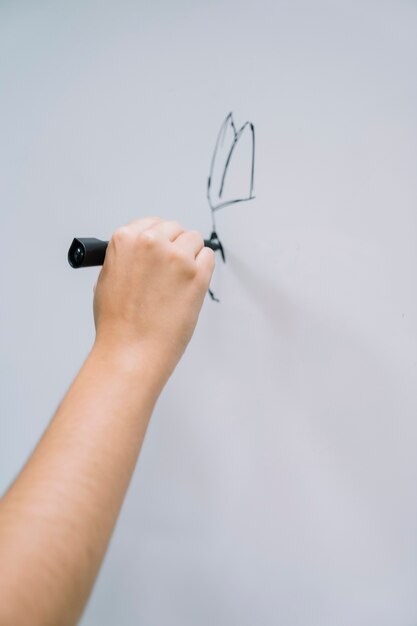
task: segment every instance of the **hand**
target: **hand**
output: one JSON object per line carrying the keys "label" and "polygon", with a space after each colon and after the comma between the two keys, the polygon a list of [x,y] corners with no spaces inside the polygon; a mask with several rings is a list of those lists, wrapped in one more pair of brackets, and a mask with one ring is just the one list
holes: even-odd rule
{"label": "hand", "polygon": [[175,221],[164,221],[159,218],[146,218],[133,221],[115,231],[108,245],[105,260],[96,285],[93,306],[96,331],[96,344],[112,349],[133,352],[149,349],[169,376],[181,357],[193,333],[214,268],[214,251],[204,246],[204,240],[198,231],[187,231]]}

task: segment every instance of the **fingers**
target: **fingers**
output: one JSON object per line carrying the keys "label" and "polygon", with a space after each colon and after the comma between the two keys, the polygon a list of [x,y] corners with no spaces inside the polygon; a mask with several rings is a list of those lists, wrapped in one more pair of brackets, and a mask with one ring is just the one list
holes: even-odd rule
{"label": "fingers", "polygon": [[162,219],[158,217],[147,217],[145,218],[137,219],[133,220],[126,225],[131,230],[135,233],[138,234],[143,231],[149,228],[153,227],[162,222]]}
{"label": "fingers", "polygon": [[163,220],[158,217],[150,217],[146,218],[133,220],[125,226],[134,234],[138,234],[146,230],[151,230],[156,232],[172,242],[176,240],[179,235],[185,232],[185,229],[176,221]]}
{"label": "fingers", "polygon": [[[204,240],[200,232],[193,230],[187,231],[176,221],[163,220],[158,217],[148,217],[130,221],[122,230],[127,229],[131,234],[136,235],[149,230],[174,244],[179,248],[187,255],[195,260],[201,253],[204,248]],[[214,266],[214,256],[208,247],[209,252],[201,258],[200,263],[204,262]]]}
{"label": "fingers", "polygon": [[155,224],[151,228],[156,231],[157,231],[166,237],[172,242],[176,240],[181,234],[185,232],[185,229],[176,221],[162,221]]}
{"label": "fingers", "polygon": [[202,235],[197,231],[186,231],[179,235],[175,241],[175,245],[180,248],[186,253],[194,258],[197,256],[204,246],[204,241]]}

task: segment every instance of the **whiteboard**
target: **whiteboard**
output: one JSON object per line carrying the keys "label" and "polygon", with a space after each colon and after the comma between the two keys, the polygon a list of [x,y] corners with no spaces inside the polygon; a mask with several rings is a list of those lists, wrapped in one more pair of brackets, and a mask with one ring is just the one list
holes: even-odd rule
{"label": "whiteboard", "polygon": [[205,187],[219,125],[231,110],[238,126],[249,120],[256,126],[255,199],[217,211],[217,228],[226,250],[226,264],[218,257],[211,287],[221,303],[206,299],[192,342],[158,402],[119,521],[81,625],[202,626],[214,625],[356,626],[417,624],[417,167],[417,4],[409,1],[258,0],[121,2],[76,1],[70,2],[3,2],[0,8],[0,163],[2,247],[0,325],[2,347],[0,467],[1,490],[5,489],[29,454],[94,342],[92,289],[100,268],[72,270],[65,255],[73,236],[108,238],[117,227],[139,216],[158,215],[209,235],[211,225]]}

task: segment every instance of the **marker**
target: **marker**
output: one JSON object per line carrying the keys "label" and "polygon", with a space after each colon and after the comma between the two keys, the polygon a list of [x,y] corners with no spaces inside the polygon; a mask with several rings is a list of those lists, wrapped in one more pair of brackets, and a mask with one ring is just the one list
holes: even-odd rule
{"label": "marker", "polygon": [[[68,261],[72,268],[76,268],[103,265],[107,248],[109,242],[94,238],[74,238],[72,243],[68,251]],[[225,256],[223,247],[215,231],[213,231],[209,239],[204,241],[204,246],[210,248],[215,251],[219,250],[225,263]]]}

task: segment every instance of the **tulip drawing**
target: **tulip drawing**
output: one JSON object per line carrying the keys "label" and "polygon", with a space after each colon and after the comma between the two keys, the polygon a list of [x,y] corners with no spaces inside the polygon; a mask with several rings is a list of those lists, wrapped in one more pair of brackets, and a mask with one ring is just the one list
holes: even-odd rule
{"label": "tulip drawing", "polygon": [[[215,223],[214,212],[229,205],[253,199],[255,152],[255,134],[254,125],[247,120],[238,130],[234,122],[233,113],[229,113],[225,119],[219,131],[212,158],[207,184],[207,198],[212,213],[213,229],[215,231]],[[235,175],[231,185],[231,171],[235,162],[241,170]]]}
{"label": "tulip drawing", "polygon": [[[253,123],[248,121],[237,130],[231,111],[226,117],[220,128],[211,161],[210,170],[207,182],[207,198],[211,212],[212,222],[212,229],[210,240],[212,249],[220,251],[223,261],[226,260],[223,246],[217,234],[215,219],[215,212],[229,205],[247,201],[253,199],[255,154],[255,132]],[[219,302],[210,288],[209,293],[212,299]]]}

